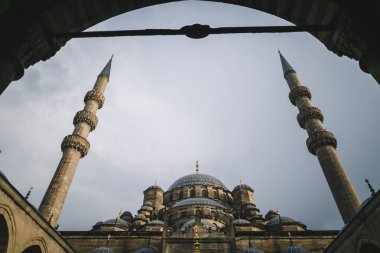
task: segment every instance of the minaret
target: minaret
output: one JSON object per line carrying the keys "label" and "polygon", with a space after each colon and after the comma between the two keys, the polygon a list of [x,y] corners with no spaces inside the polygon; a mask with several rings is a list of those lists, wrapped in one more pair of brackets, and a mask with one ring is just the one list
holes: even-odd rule
{"label": "minaret", "polygon": [[84,157],[88,152],[90,145],[87,139],[89,133],[95,129],[98,121],[96,114],[97,110],[102,107],[105,99],[103,94],[108,83],[111,69],[112,57],[111,58],[99,75],[92,90],[88,91],[84,99],[85,106],[83,110],[76,113],[73,122],[75,126],[73,133],[65,137],[62,142],[61,147],[63,154],[52,180],[39,207],[39,211],[42,215],[52,226],[56,226],[57,221],[59,217],[76,169],[80,158]]}
{"label": "minaret", "polygon": [[317,156],[340,213],[345,224],[347,224],[356,213],[359,206],[360,202],[339,158],[336,152],[337,142],[333,134],[325,129],[323,122],[323,116],[320,110],[312,105],[311,100],[311,94],[308,88],[302,84],[298,77],[296,72],[279,51],[284,76],[290,89],[289,98],[292,104],[298,107],[299,111],[297,118],[300,127],[305,129],[309,136],[306,142],[309,152]]}

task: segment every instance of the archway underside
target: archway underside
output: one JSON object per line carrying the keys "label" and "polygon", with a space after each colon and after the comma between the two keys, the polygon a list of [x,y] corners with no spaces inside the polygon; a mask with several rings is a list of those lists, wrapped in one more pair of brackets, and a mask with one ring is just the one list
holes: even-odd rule
{"label": "archway underside", "polygon": [[6,221],[4,217],[0,213],[0,253],[7,253],[9,240],[9,235],[8,226]]}
{"label": "archway underside", "polygon": [[[39,61],[49,59],[69,40],[52,38],[48,35],[53,32],[76,32],[85,30],[96,24],[118,15],[145,7],[177,1],[173,0],[110,0],[106,1],[100,0],[57,0],[53,1],[37,0],[32,3],[18,3],[5,5],[0,15],[0,27],[8,36],[0,41],[0,94],[8,86],[11,81],[21,78],[25,69]],[[331,32],[317,32],[311,33],[330,50],[340,56],[344,55],[350,58],[360,61],[360,66],[364,71],[370,73],[380,84],[380,55],[376,46],[379,41],[374,32],[380,20],[380,3],[367,3],[357,6],[356,1],[326,0],[254,0],[208,0],[212,2],[217,2],[237,5],[254,9],[276,16],[297,25],[315,25],[334,24],[335,30]]]}

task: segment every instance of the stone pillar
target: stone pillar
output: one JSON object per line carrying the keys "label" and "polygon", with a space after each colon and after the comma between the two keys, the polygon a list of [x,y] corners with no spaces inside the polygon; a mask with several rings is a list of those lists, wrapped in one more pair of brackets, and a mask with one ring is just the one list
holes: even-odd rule
{"label": "stone pillar", "polygon": [[84,157],[88,152],[90,145],[87,139],[89,133],[95,129],[98,121],[96,114],[97,110],[103,106],[104,100],[104,91],[108,83],[112,59],[112,57],[97,79],[93,89],[88,92],[87,93],[84,99],[85,105],[83,110],[76,113],[73,122],[75,126],[72,134],[65,137],[62,142],[61,147],[63,154],[52,180],[39,207],[39,211],[42,215],[52,226],[56,226],[60,214],[80,158]]}
{"label": "stone pillar", "polygon": [[340,213],[345,224],[347,224],[356,213],[359,206],[360,202],[339,158],[336,152],[337,142],[333,134],[325,129],[323,122],[323,116],[320,110],[312,105],[311,100],[311,94],[308,88],[304,86],[298,78],[297,74],[280,52],[280,56],[285,78],[290,89],[289,98],[292,104],[300,110],[297,119],[300,127],[306,130],[309,136],[306,142],[309,152],[317,156]]}

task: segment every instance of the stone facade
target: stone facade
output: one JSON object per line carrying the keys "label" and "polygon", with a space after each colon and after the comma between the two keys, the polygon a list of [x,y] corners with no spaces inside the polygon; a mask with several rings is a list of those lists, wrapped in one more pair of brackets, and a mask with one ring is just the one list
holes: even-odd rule
{"label": "stone facade", "polygon": [[[46,253],[50,252],[59,253],[74,253],[75,251],[68,242],[63,239],[62,237],[21,194],[12,186],[4,176],[0,174],[0,253],[26,253],[30,252],[37,253]],[[35,251],[28,251],[32,249]]]}

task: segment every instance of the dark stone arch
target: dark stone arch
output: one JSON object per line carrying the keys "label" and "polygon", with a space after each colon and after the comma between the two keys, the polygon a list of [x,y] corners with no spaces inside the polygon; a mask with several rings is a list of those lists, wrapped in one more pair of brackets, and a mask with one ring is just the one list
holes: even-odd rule
{"label": "dark stone arch", "polygon": [[27,248],[23,251],[21,252],[24,253],[42,253],[42,251],[40,247],[41,246],[35,245],[33,245]]}
{"label": "dark stone arch", "polygon": [[[50,32],[75,32],[82,31],[96,24],[118,15],[141,8],[166,3],[180,1],[178,0],[110,0],[106,1],[102,0],[54,0],[48,1],[36,0],[32,2],[18,1],[9,6],[5,6],[0,14],[0,28],[6,36],[0,41],[0,95],[11,81],[21,78],[25,69],[42,60],[46,60],[53,56],[68,40],[64,39],[56,39],[49,36]],[[351,0],[342,1],[338,0],[320,0],[316,1],[304,0],[257,0],[253,1],[239,0],[209,0],[209,1],[236,5],[255,9],[278,17],[297,25],[334,23],[335,31],[329,32],[311,32],[311,34],[324,44],[328,49],[340,56],[344,55],[355,60],[360,60],[360,66],[362,70],[371,74],[380,84],[380,50],[377,45],[380,44],[380,39],[374,31],[378,30],[377,24],[380,23],[380,1],[364,1],[358,5],[357,1]]]}
{"label": "dark stone arch", "polygon": [[0,253],[7,253],[8,246],[9,240],[9,231],[7,223],[3,215],[0,214]]}

